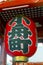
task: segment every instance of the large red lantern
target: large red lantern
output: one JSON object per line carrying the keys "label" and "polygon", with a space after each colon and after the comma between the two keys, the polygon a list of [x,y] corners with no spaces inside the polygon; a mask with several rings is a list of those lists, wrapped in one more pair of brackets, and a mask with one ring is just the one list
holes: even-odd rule
{"label": "large red lantern", "polygon": [[37,48],[37,43],[36,42],[37,40],[36,35],[37,37],[36,33],[37,35],[36,31],[36,27],[33,21],[30,19],[23,16],[18,16],[13,18],[7,23],[5,33],[5,49],[9,55],[14,56],[12,57],[16,56],[14,57],[18,56],[22,56],[23,58],[23,56],[27,57],[31,57],[35,52]]}

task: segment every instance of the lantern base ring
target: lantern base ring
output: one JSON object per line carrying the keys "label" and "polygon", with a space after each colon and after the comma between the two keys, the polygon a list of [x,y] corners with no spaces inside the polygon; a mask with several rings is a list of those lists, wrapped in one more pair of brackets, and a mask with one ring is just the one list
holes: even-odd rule
{"label": "lantern base ring", "polygon": [[13,59],[14,62],[27,62],[28,61],[28,57],[24,56],[15,56]]}

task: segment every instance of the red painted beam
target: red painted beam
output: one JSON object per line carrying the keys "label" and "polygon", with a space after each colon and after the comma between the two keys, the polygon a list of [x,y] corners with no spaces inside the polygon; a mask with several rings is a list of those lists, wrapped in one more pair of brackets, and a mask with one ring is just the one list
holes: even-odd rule
{"label": "red painted beam", "polygon": [[28,5],[32,5],[33,3],[33,7],[35,4],[35,6],[39,6],[43,5],[43,0],[16,0],[12,1],[8,1],[2,2],[0,4],[0,8],[12,7],[10,6],[14,7],[13,6],[25,5],[27,4]]}

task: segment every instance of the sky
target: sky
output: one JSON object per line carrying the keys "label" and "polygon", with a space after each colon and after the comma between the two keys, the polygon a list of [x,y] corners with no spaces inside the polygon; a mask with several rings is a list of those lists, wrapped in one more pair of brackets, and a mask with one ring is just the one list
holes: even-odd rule
{"label": "sky", "polygon": [[29,57],[29,62],[43,62],[43,43],[38,43],[38,47],[36,52],[30,59]]}
{"label": "sky", "polygon": [[[36,52],[32,57],[28,58],[29,61],[27,62],[43,62],[43,43],[38,43],[37,51]],[[7,62],[6,60],[7,65],[12,65],[12,57],[8,55],[7,56]]]}

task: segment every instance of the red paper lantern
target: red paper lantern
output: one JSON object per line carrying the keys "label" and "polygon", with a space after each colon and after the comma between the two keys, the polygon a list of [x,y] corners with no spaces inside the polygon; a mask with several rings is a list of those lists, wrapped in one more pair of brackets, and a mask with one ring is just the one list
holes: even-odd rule
{"label": "red paper lantern", "polygon": [[5,49],[9,55],[14,56],[22,56],[31,57],[35,52],[37,48],[37,42],[36,44],[37,40],[36,35],[37,37],[36,33],[37,35],[36,31],[36,27],[33,21],[30,19],[26,17],[22,16],[18,16],[16,17],[15,17],[8,22],[6,26],[5,35]]}

